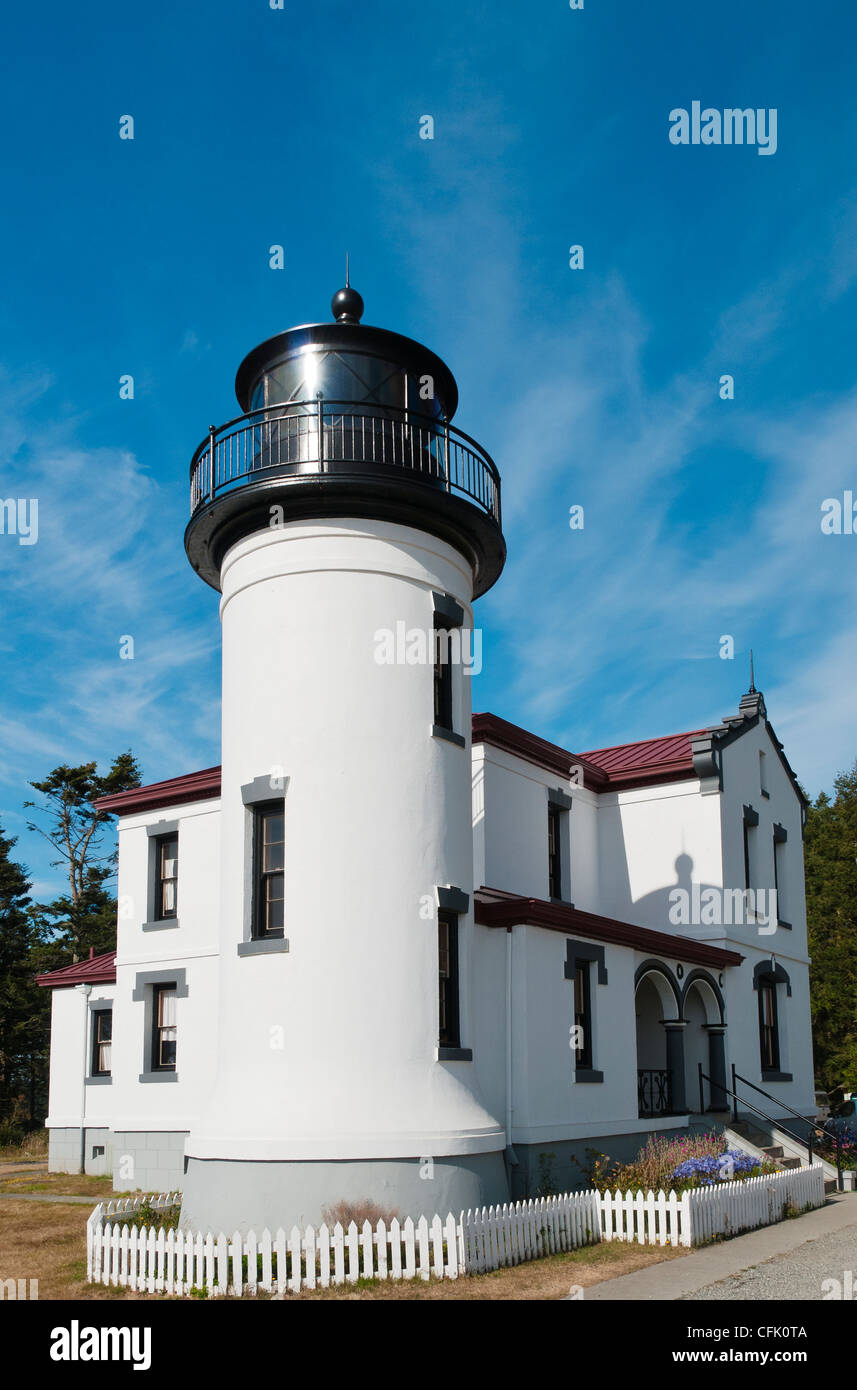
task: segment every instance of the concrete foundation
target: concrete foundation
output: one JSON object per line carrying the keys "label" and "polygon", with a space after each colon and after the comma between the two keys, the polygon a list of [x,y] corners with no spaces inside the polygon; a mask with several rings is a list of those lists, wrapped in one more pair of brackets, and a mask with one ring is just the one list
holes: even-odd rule
{"label": "concrete foundation", "polygon": [[139,1191],[155,1194],[182,1189],[184,1182],[184,1157],[185,1131],[134,1131],[114,1133],[112,1137],[113,1159],[112,1169],[114,1189],[118,1191]]}
{"label": "concrete foundation", "polygon": [[377,1160],[309,1162],[257,1162],[188,1158],[180,1223],[186,1229],[227,1231],[315,1225],[324,1221],[323,1209],[345,1202],[357,1205],[369,1202],[402,1218],[454,1214],[472,1207],[510,1200],[502,1152],[429,1159],[408,1158]]}

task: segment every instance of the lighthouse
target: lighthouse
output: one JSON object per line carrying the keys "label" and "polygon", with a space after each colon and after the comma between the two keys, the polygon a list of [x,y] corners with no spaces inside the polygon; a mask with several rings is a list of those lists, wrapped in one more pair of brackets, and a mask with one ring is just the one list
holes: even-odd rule
{"label": "lighthouse", "polygon": [[191,515],[184,540],[191,565],[219,595],[222,630],[222,765],[219,864],[217,1032],[199,1043],[216,1051],[213,1082],[186,1139],[183,1222],[199,1229],[260,1228],[320,1220],[325,1207],[368,1199],[403,1216],[442,1213],[508,1197],[504,1119],[486,1108],[474,1063],[473,858],[471,771],[471,679],[461,654],[474,627],[473,602],[499,578],[505,559],[498,472],[487,451],[452,423],[459,399],[455,378],[439,356],[407,336],[363,324],[362,297],[348,284],[332,298],[332,321],[294,327],[263,342],[245,357],[235,377],[240,416],[208,432],[191,463]]}

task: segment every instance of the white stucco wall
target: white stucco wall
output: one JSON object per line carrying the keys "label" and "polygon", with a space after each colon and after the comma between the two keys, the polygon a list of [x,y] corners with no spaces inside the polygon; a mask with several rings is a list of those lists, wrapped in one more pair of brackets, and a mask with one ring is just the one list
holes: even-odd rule
{"label": "white stucco wall", "polygon": [[[220,899],[221,977],[217,1022],[218,1071],[215,1090],[188,1142],[188,1153],[196,1158],[323,1159],[478,1152],[503,1147],[502,1127],[482,1102],[470,1063],[437,1064],[437,886],[451,885],[473,894],[469,680],[456,671],[456,727],[467,740],[463,748],[433,735],[433,672],[430,664],[379,664],[375,657],[380,629],[432,630],[433,590],[453,596],[471,619],[471,575],[460,555],[444,543],[406,527],[343,519],[323,524],[292,523],[243,540],[226,555],[222,571],[223,683],[223,761]],[[239,957],[249,899],[249,813],[242,802],[241,787],[278,769],[285,775],[287,952]],[[469,918],[462,920],[462,1045],[471,1031],[472,931]]]}

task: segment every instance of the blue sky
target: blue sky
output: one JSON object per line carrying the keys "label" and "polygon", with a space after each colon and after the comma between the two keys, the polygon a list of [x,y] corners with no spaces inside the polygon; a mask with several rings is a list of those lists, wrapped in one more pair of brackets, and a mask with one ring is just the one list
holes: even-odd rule
{"label": "blue sky", "polygon": [[[1,65],[0,496],[39,498],[39,543],[0,534],[0,819],[44,894],[60,885],[47,853],[23,825],[27,783],[61,761],[107,760],[131,746],[151,781],[219,761],[219,630],[216,597],[192,572],[182,551],[189,457],[209,426],[235,415],[233,371],[251,346],[291,324],[327,318],[347,248],[368,321],[420,338],[447,360],[460,385],[457,424],[485,444],[501,468],[509,559],[503,579],[476,609],[484,632],[484,671],[474,682],[474,708],[492,710],[576,751],[706,725],[734,711],[747,683],[750,646],[771,719],[804,786],[813,796],[856,758],[857,536],[822,536],[820,503],[857,486],[857,181],[853,68],[857,15],[849,0],[631,4],[630,0],[541,1],[533,6],[441,0],[429,6],[323,0],[271,10],[267,1],[72,6],[48,3],[7,16]],[[777,109],[778,149],[670,144],[669,112],[692,104]],[[268,246],[285,245],[285,269],[269,269]],[[568,529],[570,505],[585,506],[584,531]],[[122,115],[135,117],[134,142],[117,138]],[[584,270],[569,269],[569,245],[584,245]],[[122,374],[135,376],[135,400],[119,400]],[[419,140],[419,118],[434,116],[435,140]],[[735,377],[735,400],[718,398],[723,373]],[[719,659],[721,635],[734,637],[735,660]],[[134,636],[135,660],[118,659],[123,635]]]}

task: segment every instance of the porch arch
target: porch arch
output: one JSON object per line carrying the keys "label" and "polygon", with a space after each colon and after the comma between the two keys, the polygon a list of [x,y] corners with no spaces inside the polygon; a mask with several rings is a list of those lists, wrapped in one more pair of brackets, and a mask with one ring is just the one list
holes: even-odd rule
{"label": "porch arch", "polygon": [[638,1108],[641,1118],[686,1113],[683,1037],[686,1025],[682,1016],[682,994],[676,978],[671,969],[661,960],[650,958],[639,965],[635,972],[635,1017],[638,1097]]}

